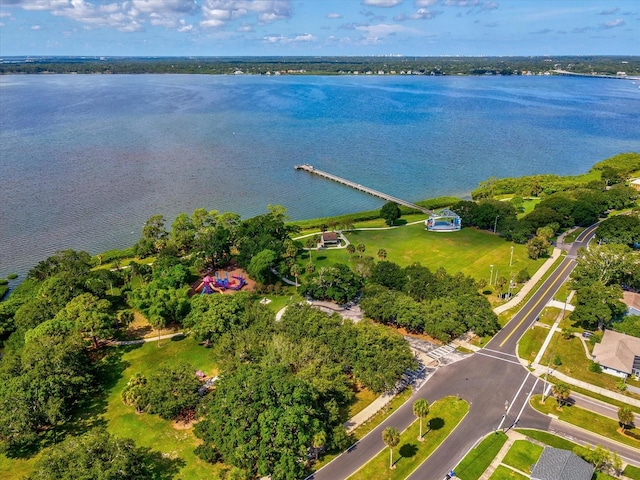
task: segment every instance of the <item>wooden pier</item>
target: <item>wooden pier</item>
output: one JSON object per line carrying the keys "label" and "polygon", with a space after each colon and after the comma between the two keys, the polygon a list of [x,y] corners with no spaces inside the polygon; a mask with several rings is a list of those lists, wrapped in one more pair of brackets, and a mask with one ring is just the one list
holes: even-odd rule
{"label": "wooden pier", "polygon": [[301,164],[294,167],[297,170],[302,170],[342,184],[387,201],[393,202],[422,212],[426,214],[434,213],[430,210],[415,204],[407,201],[384,193],[356,183],[335,175],[319,170],[308,164]]}

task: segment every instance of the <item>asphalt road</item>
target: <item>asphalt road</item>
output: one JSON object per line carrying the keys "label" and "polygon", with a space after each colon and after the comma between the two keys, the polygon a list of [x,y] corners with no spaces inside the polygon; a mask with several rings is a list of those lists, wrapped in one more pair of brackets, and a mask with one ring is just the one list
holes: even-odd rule
{"label": "asphalt road", "polygon": [[605,438],[585,432],[541,414],[528,406],[528,398],[535,393],[542,393],[543,382],[528,371],[518,360],[515,354],[518,340],[533,325],[545,306],[569,276],[575,265],[575,255],[579,247],[586,246],[596,230],[591,226],[583,232],[572,245],[568,246],[568,254],[560,265],[501,331],[481,350],[459,361],[442,367],[401,407],[385,421],[346,452],[308,478],[316,480],[334,480],[345,479],[365,464],[385,447],[381,434],[386,427],[393,426],[402,431],[415,420],[412,410],[413,402],[419,398],[426,398],[430,403],[449,395],[456,395],[470,403],[470,411],[459,425],[434,453],[409,476],[409,480],[441,480],[461,460],[477,441],[496,429],[505,429],[514,426],[552,431],[580,443],[599,444],[619,453],[623,460],[640,465],[640,454],[638,450],[622,446]]}

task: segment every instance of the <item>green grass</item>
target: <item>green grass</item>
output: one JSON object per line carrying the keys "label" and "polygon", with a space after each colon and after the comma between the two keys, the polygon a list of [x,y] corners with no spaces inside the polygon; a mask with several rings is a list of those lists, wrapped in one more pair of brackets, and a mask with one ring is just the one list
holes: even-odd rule
{"label": "green grass", "polygon": [[564,243],[570,243],[574,242],[579,235],[585,230],[585,227],[578,227],[573,231],[565,236]]}
{"label": "green grass", "polygon": [[536,205],[541,202],[542,198],[526,198],[522,206],[523,207],[523,211],[519,213],[518,214],[518,218],[521,218],[525,216],[529,213],[533,211]]}
{"label": "green grass", "polygon": [[[387,251],[386,259],[404,267],[417,261],[433,270],[443,266],[451,274],[460,271],[477,279],[484,278],[488,279],[492,263],[499,275],[509,276],[510,272],[517,273],[520,269],[537,270],[543,261],[534,261],[529,259],[524,245],[514,245],[513,265],[509,268],[510,250],[512,244],[489,232],[467,227],[458,232],[448,233],[426,232],[423,224],[417,224],[389,230],[359,231],[348,232],[344,235],[355,245],[363,243],[366,248],[364,255],[376,257],[377,251],[382,248]],[[312,252],[312,259],[316,266],[316,271],[321,267],[339,263],[350,263],[351,258],[346,249],[328,249]],[[303,253],[300,266],[304,266],[309,256]]]}
{"label": "green grass", "polygon": [[561,312],[561,310],[554,307],[545,307],[541,313],[538,321],[546,325],[551,326],[554,324],[558,316]]}
{"label": "green grass", "polygon": [[[455,397],[448,397],[434,402],[431,406],[429,416],[423,422],[424,441],[420,442],[417,438],[419,433],[419,422],[415,421],[401,434],[400,443],[393,449],[394,469],[389,469],[389,448],[385,448],[362,468],[349,478],[356,480],[360,479],[367,480],[374,478],[378,480],[404,479],[422,463],[447,437],[465,416],[469,409],[468,403]],[[426,423],[430,422],[431,429],[427,430]]]}
{"label": "green grass", "polygon": [[640,480],[640,467],[638,467],[631,465],[627,465],[623,472],[623,475],[633,480]]}
{"label": "green grass", "polygon": [[577,380],[581,380],[591,384],[635,398],[640,398],[640,396],[636,395],[627,391],[622,392],[616,389],[619,378],[603,373],[597,373],[589,371],[589,360],[586,356],[584,348],[580,338],[574,337],[566,341],[560,334],[555,333],[542,359],[541,363],[546,365],[558,354],[562,361],[562,365],[558,366],[557,370]]}
{"label": "green grass", "polygon": [[572,424],[589,431],[596,433],[605,437],[633,447],[640,448],[640,441],[622,435],[617,431],[619,427],[618,421],[575,406],[564,406],[558,411],[556,399],[547,397],[544,404],[541,404],[541,395],[536,395],[531,398],[530,402],[531,406],[542,413],[555,415],[561,420]]}
{"label": "green grass", "polygon": [[392,414],[410,398],[412,394],[412,390],[410,388],[406,388],[392,399],[386,408],[382,409],[363,424],[352,432],[354,439],[359,440],[375,428],[384,420]]}
{"label": "green grass", "polygon": [[550,330],[540,326],[534,326],[533,329],[528,329],[526,333],[521,337],[518,343],[518,357],[530,363],[533,362]]}
{"label": "green grass", "polygon": [[508,465],[528,474],[531,474],[531,468],[538,460],[543,451],[543,447],[531,443],[531,442],[524,440],[516,440],[510,448],[502,461],[503,464]]}
{"label": "green grass", "polygon": [[545,431],[528,429],[516,429],[516,431],[530,438],[555,448],[573,451],[577,444],[568,440]]}
{"label": "green grass", "polygon": [[199,345],[194,339],[187,338],[177,341],[163,341],[159,349],[156,342],[147,343],[122,355],[121,361],[126,367],[115,386],[110,390],[106,408],[99,417],[107,423],[107,429],[112,433],[131,438],[140,446],[148,447],[155,451],[159,451],[164,455],[184,461],[184,466],[175,478],[182,479],[195,479],[209,477],[217,478],[221,467],[208,464],[197,458],[193,452],[198,443],[191,429],[187,430],[175,430],[170,421],[166,421],[155,415],[145,414],[136,414],[134,408],[124,405],[121,400],[121,394],[131,376],[138,372],[146,376],[156,374],[162,365],[180,360],[190,362],[196,370],[200,370],[210,376],[218,373],[211,358],[211,351]]}
{"label": "green grass", "polygon": [[528,480],[529,477],[521,474],[510,469],[502,465],[499,465],[494,472],[489,478],[492,480]]}
{"label": "green grass", "polygon": [[490,434],[482,440],[482,442],[470,451],[458,465],[454,469],[459,479],[466,480],[478,480],[489,466],[507,440],[508,436],[501,432]]}
{"label": "green grass", "polygon": [[[131,376],[138,372],[148,376],[158,372],[162,365],[179,361],[186,361],[192,364],[195,370],[200,370],[211,376],[218,372],[211,358],[211,350],[198,345],[196,341],[189,338],[174,341],[162,340],[160,349],[155,341],[140,346],[114,347],[104,362],[109,365],[106,374],[110,385],[105,395],[97,399],[67,426],[67,434],[80,434],[92,425],[104,424],[109,432],[119,436],[133,439],[136,445],[148,448],[182,465],[175,479],[183,479],[220,478],[220,472],[227,468],[223,465],[210,465],[196,457],[193,452],[198,443],[191,429],[181,430],[173,428],[172,423],[150,414],[136,414],[134,408],[124,405],[121,400],[121,394]],[[8,459],[0,454],[0,477],[7,480],[20,478],[31,471],[37,457],[26,460]]]}

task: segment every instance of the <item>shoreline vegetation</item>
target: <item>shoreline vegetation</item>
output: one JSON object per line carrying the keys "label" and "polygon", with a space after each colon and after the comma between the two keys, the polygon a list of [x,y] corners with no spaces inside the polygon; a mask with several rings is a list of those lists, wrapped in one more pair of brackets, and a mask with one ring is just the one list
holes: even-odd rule
{"label": "shoreline vegetation", "polygon": [[[197,209],[190,215],[180,214],[167,229],[162,214],[151,216],[134,246],[93,255],[66,249],[35,266],[7,300],[0,303],[0,335],[3,356],[0,367],[0,473],[41,478],[59,458],[77,458],[77,444],[101,443],[107,451],[117,452],[118,436],[128,437],[126,462],[141,470],[137,478],[160,478],[156,473],[163,470],[166,478],[252,478],[269,474],[276,480],[294,480],[313,470],[318,457],[336,455],[354,443],[343,424],[378,395],[396,388],[401,377],[418,366],[402,334],[406,332],[445,342],[471,331],[482,340],[501,329],[490,302],[501,302],[547,256],[552,238],[575,225],[590,225],[614,211],[638,209],[638,193],[629,186],[629,179],[640,177],[640,153],[622,153],[594,165],[586,174],[566,177],[533,176],[486,180],[472,194],[473,201],[446,196],[417,203],[430,209],[452,208],[469,228],[447,235],[424,232],[424,214],[401,209],[390,219],[381,210],[288,223],[285,207],[268,205],[268,213],[244,220],[238,214]],[[257,288],[228,295],[196,295],[206,275],[224,276],[230,267],[242,269]],[[424,444],[416,444],[415,423],[407,432],[411,454],[401,444],[396,472],[412,470],[447,433],[433,428]],[[351,323],[298,302],[306,296],[345,305],[358,298],[365,320]],[[619,216],[636,224],[607,223],[614,239],[626,239],[613,252],[626,248],[637,236],[639,219]],[[341,248],[319,248],[319,232],[342,228],[349,243]],[[155,341],[123,345],[116,340],[144,334]],[[166,328],[179,328],[188,335],[160,340]],[[257,419],[251,432],[244,422],[219,422],[223,418]],[[59,464],[76,471],[86,465],[63,461]],[[463,415],[467,404],[451,399]],[[360,435],[380,418],[376,417],[355,435]],[[640,285],[640,277],[628,276],[630,284]],[[274,312],[289,306],[277,321]],[[248,457],[235,456],[238,450],[250,452]],[[563,351],[565,365],[573,358]],[[296,279],[283,286],[284,277]]]}
{"label": "shoreline vegetation", "polygon": [[17,74],[156,74],[164,73],[185,74],[234,75],[389,75],[471,76],[492,75],[552,75],[563,71],[573,75],[596,76],[609,76],[615,78],[626,78],[640,75],[640,56],[538,56],[516,57],[436,57],[391,56],[377,57],[111,57],[107,56],[75,57],[22,56],[0,58],[0,75]]}

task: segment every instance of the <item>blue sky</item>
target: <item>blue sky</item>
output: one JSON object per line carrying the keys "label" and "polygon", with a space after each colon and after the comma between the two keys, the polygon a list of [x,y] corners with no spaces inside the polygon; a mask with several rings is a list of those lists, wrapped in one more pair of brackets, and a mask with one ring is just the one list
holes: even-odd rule
{"label": "blue sky", "polygon": [[419,56],[446,55],[640,55],[640,0],[0,0],[0,56],[23,55],[212,56],[259,55],[396,55]]}

